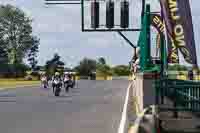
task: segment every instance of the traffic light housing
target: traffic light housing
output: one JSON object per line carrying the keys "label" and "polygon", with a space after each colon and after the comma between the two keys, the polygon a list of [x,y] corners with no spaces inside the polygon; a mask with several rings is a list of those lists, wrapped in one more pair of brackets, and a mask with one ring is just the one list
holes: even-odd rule
{"label": "traffic light housing", "polygon": [[126,1],[122,1],[121,4],[121,12],[120,21],[121,19],[120,23],[120,27],[123,28],[128,28],[129,26],[129,2],[125,0]]}
{"label": "traffic light housing", "polygon": [[106,27],[109,28],[113,28],[114,26],[114,2],[110,0],[106,3]]}
{"label": "traffic light housing", "polygon": [[99,26],[99,2],[95,1],[91,3],[91,28],[98,28]]}

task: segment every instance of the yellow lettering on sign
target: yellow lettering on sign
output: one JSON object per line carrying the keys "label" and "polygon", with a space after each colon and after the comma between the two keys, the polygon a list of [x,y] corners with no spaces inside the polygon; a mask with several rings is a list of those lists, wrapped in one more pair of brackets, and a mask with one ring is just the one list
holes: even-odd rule
{"label": "yellow lettering on sign", "polygon": [[163,34],[164,32],[164,24],[162,24],[162,27],[160,29]]}
{"label": "yellow lettering on sign", "polygon": [[168,0],[168,1],[170,5],[169,6],[170,8],[174,8],[177,7],[177,1],[175,0]]}
{"label": "yellow lettering on sign", "polygon": [[178,47],[184,47],[186,45],[184,39],[184,35],[176,37],[176,39]]}
{"label": "yellow lettering on sign", "polygon": [[176,36],[180,36],[183,35],[184,31],[182,25],[179,24],[174,27],[174,32]]}
{"label": "yellow lettering on sign", "polygon": [[156,24],[160,23],[159,22],[159,18],[156,16],[155,18],[154,16],[153,22]]}
{"label": "yellow lettering on sign", "polygon": [[178,56],[174,51],[171,55],[171,57],[173,61],[173,62],[177,62],[178,60]]}
{"label": "yellow lettering on sign", "polygon": [[170,37],[172,48],[172,52],[170,56],[170,57],[172,60],[172,62],[178,62],[178,59],[177,48],[175,44],[173,39]]}
{"label": "yellow lettering on sign", "polygon": [[169,4],[170,12],[171,12],[171,16],[173,20],[177,20],[181,17],[177,15],[176,15],[178,10],[177,3],[177,1],[175,0],[168,0]]}
{"label": "yellow lettering on sign", "polygon": [[177,43],[178,47],[184,47],[186,45],[184,39],[185,39],[184,36],[184,31],[182,25],[179,24],[175,26],[174,29],[175,37],[176,35],[175,39]]}
{"label": "yellow lettering on sign", "polygon": [[158,25],[159,28],[162,33],[164,33],[164,24],[163,23],[158,16],[155,16],[153,20],[153,22],[157,25]]}

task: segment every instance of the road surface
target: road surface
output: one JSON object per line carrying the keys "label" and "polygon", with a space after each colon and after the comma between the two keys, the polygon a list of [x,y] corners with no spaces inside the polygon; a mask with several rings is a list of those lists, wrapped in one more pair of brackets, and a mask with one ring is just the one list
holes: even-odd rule
{"label": "road surface", "polygon": [[80,80],[78,83],[78,87],[73,89],[67,94],[63,91],[60,97],[54,97],[50,89],[44,89],[40,87],[30,87],[18,88],[14,90],[4,90],[0,91],[0,132],[3,133],[117,133],[120,121],[124,103],[126,92],[129,82],[130,81],[124,80],[104,81],[100,81]]}

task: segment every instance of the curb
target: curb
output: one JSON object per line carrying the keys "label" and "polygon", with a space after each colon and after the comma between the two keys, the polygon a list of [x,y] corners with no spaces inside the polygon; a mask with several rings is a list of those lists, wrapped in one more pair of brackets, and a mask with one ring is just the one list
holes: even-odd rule
{"label": "curb", "polygon": [[[146,127],[152,127],[147,130],[149,130],[148,132],[154,133],[156,132],[154,126],[155,126],[155,122],[154,118],[155,114],[155,105],[152,105],[146,108],[141,112],[136,114],[136,118],[133,125],[131,125],[128,131],[128,133],[139,133],[139,130],[140,126],[144,126],[144,124],[142,124],[144,118],[149,117],[151,121],[152,119],[153,121],[153,123],[149,123],[151,124],[147,126],[146,124]],[[153,111],[152,112],[151,114],[147,114],[147,113],[149,109]],[[152,124],[154,125],[151,125]]]}
{"label": "curb", "polygon": [[[155,105],[152,105],[148,107],[143,109],[144,110],[140,110],[138,101],[137,100],[137,95],[133,92],[135,94],[132,94],[131,99],[132,101],[133,99],[132,104],[129,108],[132,109],[130,110],[134,109],[131,115],[131,117],[134,117],[132,118],[128,118],[129,120],[130,126],[129,124],[128,133],[139,133],[139,131],[142,126],[142,129],[144,125],[143,121],[144,117],[146,120],[146,117],[153,118],[154,114],[153,112],[155,112]],[[152,110],[152,114],[147,114],[148,110]],[[133,86],[134,86],[134,82],[133,85],[132,87],[134,88],[130,88],[131,89],[134,91],[135,88]],[[151,129],[151,131],[149,132],[153,133],[156,131],[152,131],[155,129]],[[145,124],[145,127],[151,127],[151,124],[147,126]],[[152,120],[154,119],[149,119]]]}

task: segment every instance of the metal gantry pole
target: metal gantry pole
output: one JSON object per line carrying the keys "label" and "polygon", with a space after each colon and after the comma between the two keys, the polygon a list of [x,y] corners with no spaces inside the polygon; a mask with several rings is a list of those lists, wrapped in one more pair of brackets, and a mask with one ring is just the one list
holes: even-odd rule
{"label": "metal gantry pole", "polygon": [[148,70],[151,63],[151,53],[150,51],[151,47],[150,42],[151,44],[150,25],[150,5],[148,5],[150,4],[146,5],[145,13],[143,18],[142,21],[142,32],[141,30],[139,39],[140,55],[140,63],[141,69],[144,73],[145,70]]}
{"label": "metal gantry pole", "polygon": [[146,4],[145,0],[142,0],[142,5],[141,18],[143,19],[145,11],[145,2]]}

